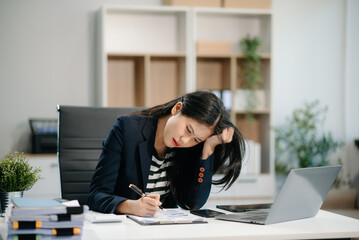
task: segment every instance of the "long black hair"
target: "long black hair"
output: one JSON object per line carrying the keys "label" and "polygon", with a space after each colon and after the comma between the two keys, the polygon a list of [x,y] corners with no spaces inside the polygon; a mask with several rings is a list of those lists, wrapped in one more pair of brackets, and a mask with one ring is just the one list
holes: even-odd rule
{"label": "long black hair", "polygon": [[[234,128],[234,134],[231,142],[225,144],[217,145],[214,152],[214,166],[213,173],[216,173],[220,168],[223,173],[223,177],[217,180],[213,180],[213,184],[218,185],[223,185],[223,189],[227,189],[235,182],[239,175],[241,170],[245,149],[244,139],[238,128],[229,120],[229,115],[225,109],[222,101],[213,93],[206,91],[196,91],[198,92],[189,93],[164,104],[140,111],[136,114],[155,118],[159,118],[171,114],[171,110],[178,102],[182,102],[181,114],[208,126],[214,126],[214,135],[221,134],[223,130],[230,127]],[[173,151],[175,151],[173,163],[166,173],[170,184],[171,191],[178,205],[185,209],[190,209],[194,207],[193,196],[193,190],[194,180],[198,170],[192,162],[201,157],[204,142],[190,148],[174,148]]]}

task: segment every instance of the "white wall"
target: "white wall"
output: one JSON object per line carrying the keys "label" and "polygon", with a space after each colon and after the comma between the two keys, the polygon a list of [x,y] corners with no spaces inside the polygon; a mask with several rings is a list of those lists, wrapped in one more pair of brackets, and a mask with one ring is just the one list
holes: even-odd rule
{"label": "white wall", "polygon": [[96,59],[96,12],[102,5],[107,4],[159,5],[163,1],[159,0],[60,0],[0,0],[0,153],[1,159],[5,152],[15,151],[30,151],[30,131],[28,119],[33,117],[42,118],[57,118],[56,104],[81,105],[94,105],[96,101],[95,89],[96,73],[95,67]]}
{"label": "white wall", "polygon": [[[135,4],[160,5],[162,0],[78,0],[74,1],[68,0],[0,0],[0,156],[12,150],[29,151],[29,136],[30,132],[28,121],[29,117],[57,117],[56,104],[87,105],[96,105],[96,87],[96,24],[95,13],[103,4]],[[330,0],[272,0],[273,12],[273,103],[274,125],[280,124],[296,108],[302,105],[305,100],[319,99],[322,104],[328,105],[329,109],[325,128],[333,133],[335,137],[345,140],[350,149],[347,156],[352,159],[359,159],[358,150],[351,145],[354,138],[359,138],[358,62],[359,54],[358,44],[359,1],[351,0],[346,1]]]}
{"label": "white wall", "polygon": [[345,63],[346,61],[345,70],[345,118],[345,127],[346,153],[345,158],[349,175],[352,180],[352,185],[359,188],[359,152],[358,147],[354,146],[353,139],[359,139],[359,66],[359,14],[359,1],[349,0],[347,6],[347,16],[346,20],[347,24],[346,31],[346,42]]}
{"label": "white wall", "polygon": [[350,141],[355,138],[359,139],[359,93],[358,95],[359,87],[359,21],[359,1],[349,0],[347,6],[347,15],[346,46],[346,57],[345,62],[347,62],[345,72],[346,72],[345,93],[345,101],[346,127],[345,132],[346,140]]}
{"label": "white wall", "polygon": [[295,107],[301,107],[304,101],[311,101],[318,98],[322,104],[328,105],[329,109],[327,116],[326,127],[332,131],[335,137],[340,138],[344,138],[344,114],[343,110],[344,102],[343,92],[344,70],[345,16],[345,1],[335,1],[321,0],[313,1],[307,0],[301,1],[293,0],[279,1],[274,1],[273,32],[273,73],[274,83],[273,90],[274,124],[279,124],[290,114]]}
{"label": "white wall", "polygon": [[359,60],[358,36],[359,28],[359,1],[315,0],[273,0],[273,77],[274,81],[273,92],[273,109],[274,117],[273,121],[275,126],[282,124],[295,108],[301,107],[305,101],[319,100],[322,106],[328,106],[328,113],[323,131],[331,131],[336,139],[346,141],[346,151],[343,156],[343,161],[348,162],[345,170],[350,171],[351,177],[356,176],[359,171],[359,151],[354,147],[353,140],[359,137],[359,99],[358,95],[359,85]]}

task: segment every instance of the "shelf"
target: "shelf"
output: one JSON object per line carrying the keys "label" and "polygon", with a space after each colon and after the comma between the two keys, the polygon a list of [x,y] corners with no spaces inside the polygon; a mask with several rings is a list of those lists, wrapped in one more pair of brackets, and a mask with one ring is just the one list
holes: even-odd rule
{"label": "shelf", "polygon": [[[261,86],[258,87],[267,91],[265,92],[270,92],[270,58],[261,58],[261,69],[263,80],[263,85]],[[237,80],[236,84],[237,88],[243,88],[243,86],[245,86],[244,76],[243,70],[243,66],[245,58],[243,57],[238,57],[237,60],[237,67],[238,71],[237,72]]]}
{"label": "shelf", "polygon": [[[237,180],[237,182],[249,183],[252,182],[258,182],[259,180],[259,178],[261,178],[265,179],[270,177],[270,174],[260,174],[258,175],[240,175]],[[224,174],[216,174],[213,176],[213,180],[217,180],[221,178],[223,178]]]}
{"label": "shelf", "polygon": [[28,158],[56,158],[57,156],[57,154],[55,153],[51,154],[53,153],[40,154],[26,153],[25,152],[25,156]]}
{"label": "shelf", "polygon": [[[260,174],[259,176],[253,177],[240,176],[237,180],[232,186],[232,187],[225,191],[221,191],[221,187],[213,184],[210,195],[210,199],[222,200],[227,199],[242,198],[266,198],[270,199],[274,197],[272,192],[274,191],[275,185],[275,181],[272,175],[268,174]],[[222,175],[214,175],[214,179],[219,179]],[[257,191],[253,191],[254,188]]]}
{"label": "shelf", "polygon": [[[258,169],[252,172],[248,171],[243,173],[260,175],[246,176],[241,175],[231,192],[236,196],[255,196],[257,191],[263,191],[263,195],[271,197],[274,193],[274,188],[272,182],[274,175],[273,142],[271,124],[271,64],[272,60],[271,51],[271,30],[272,14],[271,10],[251,9],[169,7],[134,7],[106,6],[100,10],[100,55],[102,56],[99,74],[101,79],[99,87],[100,97],[100,105],[118,107],[151,107],[168,101],[186,93],[198,90],[210,90],[221,96],[230,112],[231,121],[238,127],[246,139],[251,139],[255,141],[254,146],[259,146],[260,156]],[[257,95],[264,101],[253,112],[254,122],[247,121],[244,103],[246,94],[243,90],[242,64],[245,58],[240,50],[239,41],[248,35],[260,37],[262,45],[259,50],[262,67],[263,79],[263,85],[258,88]],[[220,48],[209,46],[209,51],[213,54],[202,54],[207,52],[202,43],[227,43]],[[235,189],[244,187],[245,191]]]}
{"label": "shelf", "polygon": [[204,58],[198,57],[196,67],[197,71],[196,82],[196,89],[201,90],[207,89],[208,90],[221,90],[230,89],[230,59],[224,58]]}
{"label": "shelf", "polygon": [[60,185],[60,181],[58,160],[56,154],[26,154],[29,159],[28,160],[29,164],[33,167],[37,167],[41,168],[41,174],[40,172],[41,179],[37,182],[35,184],[32,188],[24,192],[24,197],[35,198],[49,198],[47,199],[59,198],[61,194]]}
{"label": "shelf", "polygon": [[236,125],[239,129],[245,138],[261,144],[261,173],[270,173],[271,169],[271,164],[270,158],[271,154],[270,147],[270,128],[271,130],[270,121],[270,115],[268,114],[260,115],[262,114],[255,114],[252,120],[248,120],[245,115],[237,115],[235,120]]}
{"label": "shelf", "polygon": [[[272,56],[268,53],[262,53],[261,55],[260,53],[260,58],[263,60],[269,60],[271,57]],[[237,58],[241,59],[245,59],[246,57],[243,55],[236,55]]]}
{"label": "shelf", "polygon": [[189,10],[189,8],[188,7],[176,6],[177,7],[169,6],[139,6],[141,5],[136,6],[132,6],[114,5],[108,4],[110,5],[105,5],[103,8],[106,13],[122,14],[128,12],[144,14],[148,14],[149,12],[153,14],[160,14],[177,13],[181,13],[181,14]]}
{"label": "shelf", "polygon": [[[244,55],[240,54],[197,54],[196,57],[199,58],[230,58],[234,57],[240,59],[245,59],[246,57]],[[263,60],[270,60],[271,56],[269,53],[262,53],[264,54],[260,54],[260,58]]]}
{"label": "shelf", "polygon": [[132,57],[142,57],[146,56],[155,57],[186,57],[186,53],[180,53],[182,52],[176,53],[149,53],[143,54],[145,53],[127,52],[109,52],[107,53],[108,57],[127,57],[125,56]]}
{"label": "shelf", "polygon": [[195,57],[200,58],[219,58],[217,59],[224,58],[230,58],[234,56],[235,55],[223,54],[197,54],[197,56]]}
{"label": "shelf", "polygon": [[106,102],[109,107],[120,107],[144,106],[144,99],[138,96],[144,96],[144,91],[143,87],[144,83],[145,62],[145,58],[141,56],[108,56],[107,69],[108,76],[107,83],[107,97]]}
{"label": "shelf", "polygon": [[[260,115],[264,114],[266,115],[270,114],[270,110],[268,109],[266,110],[256,110],[252,111],[252,114],[256,115]],[[248,112],[244,110],[236,111],[234,109],[234,114],[239,115],[246,115],[247,113]]]}
{"label": "shelf", "polygon": [[226,41],[232,43],[232,49],[231,53],[235,55],[241,55],[242,53],[239,44],[240,40],[249,35],[259,37],[262,41],[262,45],[258,51],[262,53],[271,53],[271,11],[267,10],[249,9],[251,10],[235,9],[219,9],[195,8],[195,34],[194,39],[197,41]]}
{"label": "shelf", "polygon": [[252,17],[271,16],[272,12],[271,10],[265,9],[256,9],[226,8],[217,8],[197,7],[193,9],[199,14],[207,14],[223,16],[228,16],[233,15],[237,16],[240,15],[245,17],[249,16]]}
{"label": "shelf", "polygon": [[152,106],[158,105],[171,100],[177,97],[185,92],[185,57],[150,57],[150,63],[148,67],[150,72],[148,82],[146,85],[146,95],[147,97],[145,105],[149,107]]}
{"label": "shelf", "polygon": [[104,49],[106,53],[115,52],[129,52],[140,53],[144,52],[173,53],[181,52],[185,51],[186,46],[186,25],[187,13],[186,8],[177,8],[173,9],[168,7],[126,7],[106,6],[102,11],[103,33],[104,31]]}
{"label": "shelf", "polygon": [[185,56],[173,55],[143,55],[135,54],[129,55],[121,54],[109,55],[107,64],[108,68],[107,97],[107,105],[111,107],[131,107],[152,106],[157,105],[175,98],[179,95],[185,93]]}

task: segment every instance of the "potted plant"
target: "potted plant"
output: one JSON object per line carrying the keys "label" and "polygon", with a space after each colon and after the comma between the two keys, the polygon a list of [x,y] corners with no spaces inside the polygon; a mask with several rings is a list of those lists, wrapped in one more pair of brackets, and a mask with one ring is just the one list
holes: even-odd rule
{"label": "potted plant", "polygon": [[295,109],[291,117],[287,119],[286,123],[280,126],[274,128],[275,134],[275,168],[277,176],[286,176],[292,168],[302,168],[309,167],[324,166],[329,164],[329,154],[344,146],[342,141],[335,140],[330,132],[324,132],[321,128],[325,120],[325,116],[327,111],[327,107],[320,107],[318,99],[316,101],[305,103],[303,108]]}
{"label": "potted plant", "polygon": [[39,167],[34,167],[29,164],[24,153],[19,153],[15,151],[14,153],[6,154],[0,163],[0,191],[1,207],[1,211],[3,214],[9,202],[10,196],[18,196],[22,197],[24,191],[28,190],[41,178],[40,174],[41,170]]}
{"label": "potted plant", "polygon": [[242,73],[243,81],[240,87],[244,89],[243,93],[241,93],[245,95],[245,108],[247,112],[247,117],[252,118],[253,116],[253,112],[256,108],[258,104],[258,100],[256,90],[262,88],[263,77],[262,76],[260,55],[257,53],[259,48],[262,42],[256,37],[251,38],[249,35],[240,41],[240,47],[244,56],[242,67]]}

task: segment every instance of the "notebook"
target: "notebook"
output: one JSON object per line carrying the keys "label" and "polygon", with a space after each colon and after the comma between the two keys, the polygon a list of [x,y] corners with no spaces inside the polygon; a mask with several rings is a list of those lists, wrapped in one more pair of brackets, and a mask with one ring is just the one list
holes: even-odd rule
{"label": "notebook", "polygon": [[204,217],[200,217],[192,214],[189,212],[187,212],[177,208],[166,208],[166,211],[160,210],[152,217],[142,217],[131,215],[127,215],[127,217],[133,220],[142,225],[153,225],[174,224],[181,224],[202,223],[207,223],[207,222]]}
{"label": "notebook", "polygon": [[55,207],[63,207],[65,206],[61,203],[55,200],[51,199],[41,199],[17,197],[11,197],[15,207],[36,207],[40,208]]}
{"label": "notebook", "polygon": [[[40,235],[61,236],[66,236],[81,235],[82,229],[83,228],[79,228],[73,227],[75,228],[60,228],[44,229],[46,228],[38,229],[24,229],[16,230],[9,228],[8,231],[8,238],[14,235],[23,235],[28,234],[35,235],[39,234]],[[23,237],[26,239],[29,239],[27,238]]]}
{"label": "notebook", "polygon": [[84,213],[88,211],[88,206],[85,205],[81,206],[68,206],[55,200],[49,199],[24,198],[16,197],[11,197],[11,201],[14,206],[11,210],[11,215],[42,215],[65,214],[80,214]]}
{"label": "notebook", "polygon": [[52,214],[48,215],[12,215],[8,217],[10,221],[50,221],[54,222],[65,221],[83,221],[85,218],[85,214]]}
{"label": "notebook", "polygon": [[58,221],[60,222],[46,221],[35,220],[33,221],[13,221],[9,222],[9,228],[14,230],[21,229],[40,229],[59,228],[81,228],[83,225],[83,221]]}
{"label": "notebook", "polygon": [[335,180],[342,166],[326,166],[324,167],[316,167],[310,168],[292,169],[287,178],[275,201],[269,209],[263,209],[234,214],[220,215],[215,217],[216,219],[251,223],[264,225],[288,221],[313,217],[317,214],[320,208]]}
{"label": "notebook", "polygon": [[[26,239],[46,240],[54,240],[54,237],[51,235],[32,234],[26,234],[25,237],[23,235],[19,234],[14,234],[16,235],[12,235],[7,239],[16,240],[20,240],[25,238],[26,236]],[[82,240],[82,235],[73,235],[71,236],[56,236],[56,240]]]}

